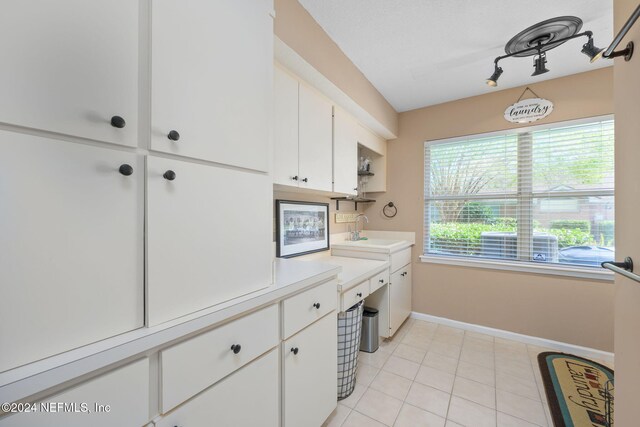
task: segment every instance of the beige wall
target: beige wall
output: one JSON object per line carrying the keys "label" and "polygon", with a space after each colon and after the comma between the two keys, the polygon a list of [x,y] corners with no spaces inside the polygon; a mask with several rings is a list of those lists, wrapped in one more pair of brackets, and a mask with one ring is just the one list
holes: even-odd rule
{"label": "beige wall", "polygon": [[[378,195],[378,202],[365,209],[372,229],[414,231],[417,241],[413,255],[413,310],[447,318],[610,351],[613,351],[613,287],[611,283],[504,271],[419,263],[418,255],[422,254],[423,218],[423,141],[508,129],[518,127],[505,121],[503,115],[505,108],[517,100],[525,87],[521,87],[456,101],[399,114],[399,138],[388,144],[388,178],[387,193]],[[537,94],[554,102],[554,112],[539,124],[609,114],[613,113],[613,73],[610,67],[589,72],[529,85]],[[391,200],[398,206],[398,215],[389,221],[380,214],[383,204]]]}
{"label": "beige wall", "polygon": [[[628,41],[633,40],[636,44],[636,52],[630,63],[621,58],[615,59],[614,74],[614,109],[616,117],[616,244],[617,259],[622,260],[626,256],[632,257],[636,265],[636,272],[640,271],[640,226],[640,56],[638,50],[640,39],[640,21],[633,28],[617,49],[624,49]],[[616,379],[615,421],[617,426],[636,426],[640,424],[637,412],[638,386],[640,382],[640,285],[617,274],[615,288],[615,357]],[[637,0],[614,0],[614,28],[618,31],[638,4]]]}
{"label": "beige wall", "polygon": [[275,34],[285,43],[294,50],[310,64],[338,87],[394,134],[397,135],[398,125],[398,114],[393,108],[331,39],[297,0],[275,0],[276,17],[275,22]]}

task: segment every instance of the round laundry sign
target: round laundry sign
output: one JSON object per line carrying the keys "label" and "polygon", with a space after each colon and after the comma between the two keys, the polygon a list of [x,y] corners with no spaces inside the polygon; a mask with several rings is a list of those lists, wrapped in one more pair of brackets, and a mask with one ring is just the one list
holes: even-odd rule
{"label": "round laundry sign", "polygon": [[532,98],[519,101],[507,108],[504,113],[504,118],[508,121],[514,123],[531,123],[546,117],[553,111],[553,103],[548,100],[540,98]]}

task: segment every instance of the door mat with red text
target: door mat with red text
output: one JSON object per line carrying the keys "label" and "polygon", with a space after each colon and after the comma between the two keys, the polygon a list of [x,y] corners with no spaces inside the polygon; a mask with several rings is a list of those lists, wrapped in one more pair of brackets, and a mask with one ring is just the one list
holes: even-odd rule
{"label": "door mat with red text", "polygon": [[538,360],[551,415],[555,427],[579,427],[583,426],[596,427],[609,427],[612,419],[613,401],[613,392],[610,386],[613,382],[614,372],[609,368],[593,361],[577,356],[555,352],[543,352],[538,355]]}

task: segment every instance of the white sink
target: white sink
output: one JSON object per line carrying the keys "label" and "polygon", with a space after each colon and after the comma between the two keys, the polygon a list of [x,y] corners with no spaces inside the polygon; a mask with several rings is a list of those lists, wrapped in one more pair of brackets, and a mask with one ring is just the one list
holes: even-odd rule
{"label": "white sink", "polygon": [[371,250],[387,252],[391,252],[400,247],[406,246],[410,246],[411,243],[403,240],[373,238],[371,239],[352,241],[343,241],[338,243],[334,243],[331,247],[338,249],[350,249]]}
{"label": "white sink", "polygon": [[384,246],[393,246],[403,242],[402,240],[380,239],[365,239],[367,240],[347,241],[343,242],[344,244],[353,245],[363,245]]}

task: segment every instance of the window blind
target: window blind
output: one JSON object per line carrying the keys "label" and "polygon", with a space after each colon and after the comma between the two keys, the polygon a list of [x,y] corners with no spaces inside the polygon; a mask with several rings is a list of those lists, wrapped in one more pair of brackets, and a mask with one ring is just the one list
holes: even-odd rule
{"label": "window blind", "polygon": [[425,254],[491,258],[505,260],[595,266],[614,257],[614,159],[614,120],[602,120],[585,123],[536,127],[505,133],[474,136],[466,138],[425,143]]}

